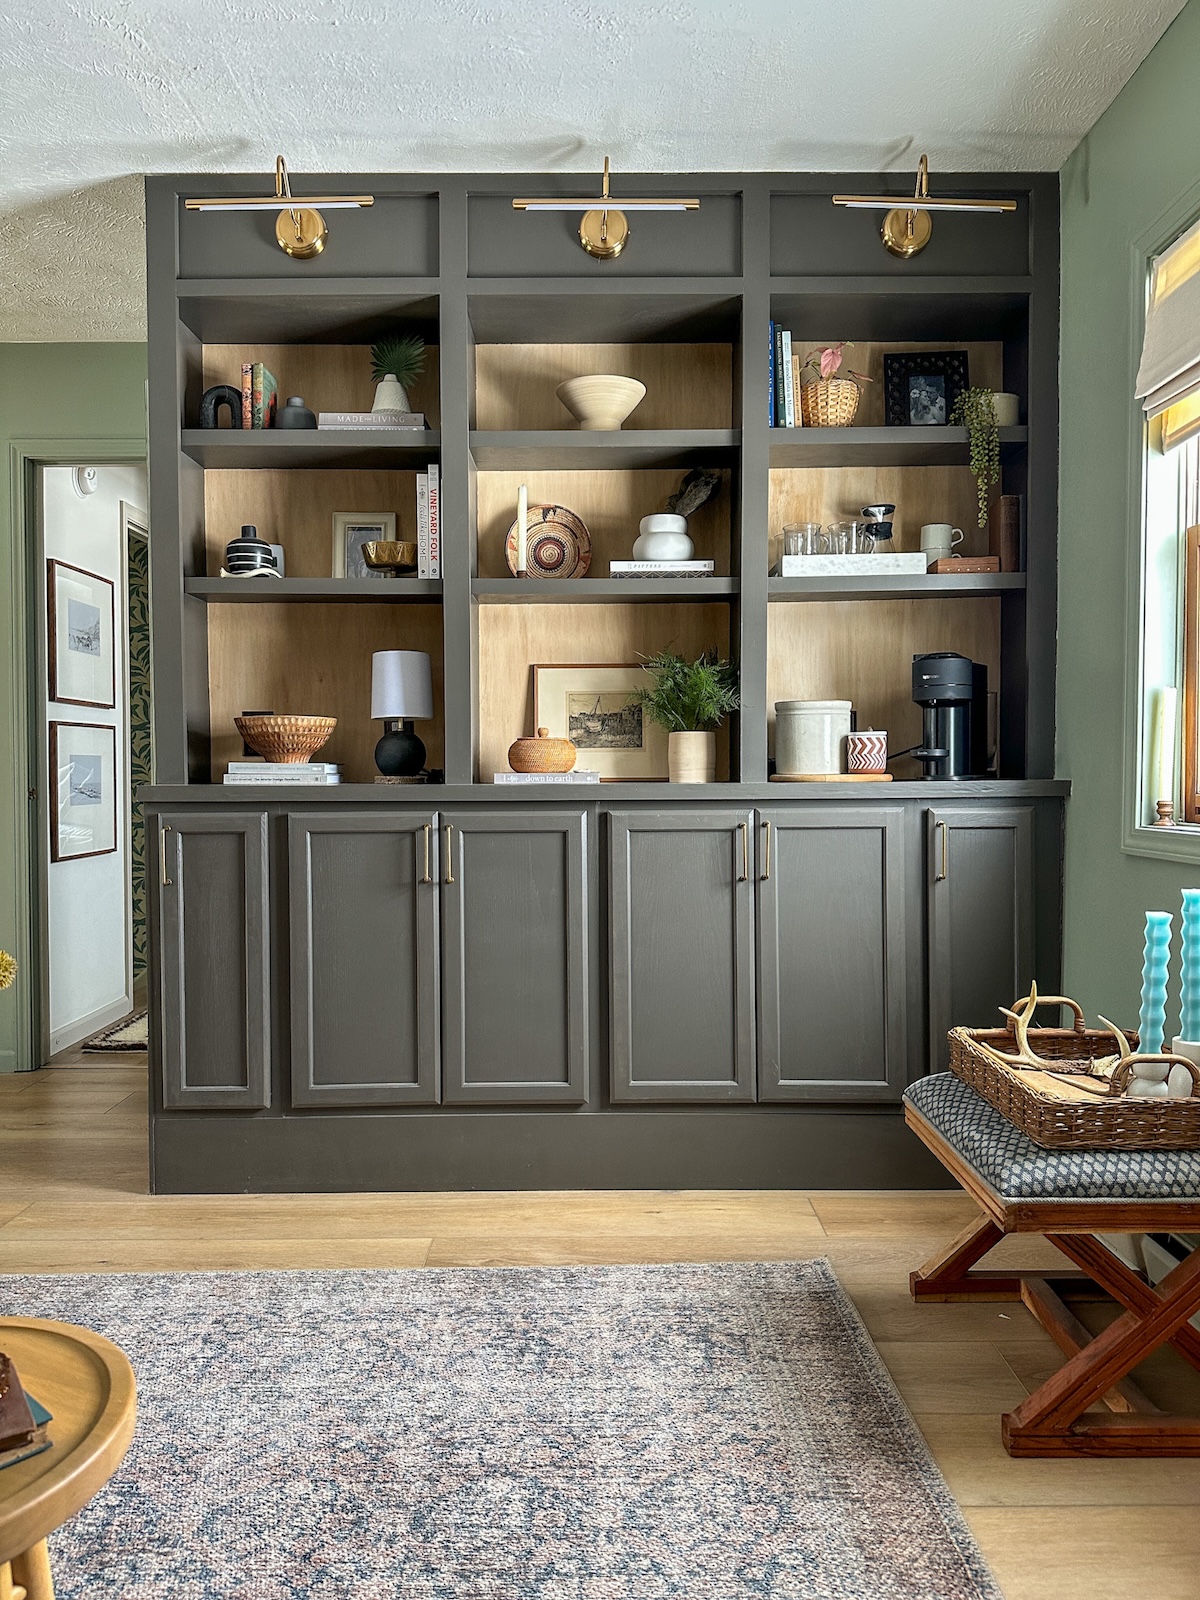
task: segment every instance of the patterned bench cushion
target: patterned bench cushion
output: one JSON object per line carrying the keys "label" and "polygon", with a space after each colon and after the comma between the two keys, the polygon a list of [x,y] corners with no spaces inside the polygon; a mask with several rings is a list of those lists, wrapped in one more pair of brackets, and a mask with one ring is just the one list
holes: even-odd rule
{"label": "patterned bench cushion", "polygon": [[949,1072],[922,1079],[907,1090],[905,1099],[993,1189],[1006,1198],[1173,1199],[1200,1197],[1200,1151],[1048,1150],[1038,1146],[968,1086]]}

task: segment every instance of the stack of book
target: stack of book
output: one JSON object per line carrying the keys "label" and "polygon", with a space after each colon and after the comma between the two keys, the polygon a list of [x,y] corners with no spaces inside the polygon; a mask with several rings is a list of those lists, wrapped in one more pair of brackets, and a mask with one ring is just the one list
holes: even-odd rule
{"label": "stack of book", "polygon": [[276,422],[278,391],[277,381],[262,362],[243,362],[241,367],[242,381],[242,429],[260,429],[273,428]]}
{"label": "stack of book", "polygon": [[799,408],[800,379],[803,357],[792,349],[792,334],[772,320],[769,325],[770,331],[770,366],[769,425],[790,428],[800,426],[802,421]]}
{"label": "stack of book", "polygon": [[51,1413],[23,1388],[12,1361],[7,1355],[0,1353],[0,1469],[30,1458],[50,1448],[52,1442],[47,1436],[48,1424],[53,1420]]}
{"label": "stack of book", "polygon": [[714,573],[716,563],[710,560],[656,561],[622,560],[609,562],[609,574],[611,578],[711,577]]}
{"label": "stack of book", "polygon": [[346,411],[322,412],[318,413],[318,430],[358,431],[375,430],[424,430],[426,426],[425,414],[391,410],[381,411],[352,412]]}
{"label": "stack of book", "polygon": [[334,785],[342,782],[340,765],[330,763],[274,763],[246,761],[229,762],[223,781],[225,785],[261,785],[266,786],[311,785]]}
{"label": "stack of book", "polygon": [[440,490],[439,467],[433,463],[416,474],[417,514],[418,578],[438,579],[442,577],[441,565]]}
{"label": "stack of book", "polygon": [[579,783],[600,783],[600,774],[597,770],[577,769],[568,772],[544,773],[520,773],[508,771],[494,773],[494,784],[520,784],[525,785]]}

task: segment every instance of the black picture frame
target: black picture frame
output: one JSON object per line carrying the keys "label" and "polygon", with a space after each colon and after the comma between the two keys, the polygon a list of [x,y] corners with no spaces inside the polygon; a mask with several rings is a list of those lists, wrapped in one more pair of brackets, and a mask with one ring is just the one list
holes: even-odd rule
{"label": "black picture frame", "polygon": [[[891,426],[947,426],[956,401],[969,385],[968,353],[964,351],[932,351],[928,352],[901,352],[883,355],[886,425]],[[912,379],[930,379],[928,397],[914,395]],[[923,412],[918,403],[924,399],[926,403]]]}

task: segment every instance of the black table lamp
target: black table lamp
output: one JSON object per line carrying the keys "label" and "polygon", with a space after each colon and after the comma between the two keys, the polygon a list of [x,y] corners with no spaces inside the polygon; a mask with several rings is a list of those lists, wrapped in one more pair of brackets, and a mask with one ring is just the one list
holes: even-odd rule
{"label": "black table lamp", "polygon": [[378,771],[385,776],[415,776],[423,770],[426,757],[425,746],[413,730],[412,721],[433,718],[433,700],[430,656],[426,653],[400,650],[374,652],[372,659],[372,693],[371,716],[384,721],[384,733],[374,750]]}

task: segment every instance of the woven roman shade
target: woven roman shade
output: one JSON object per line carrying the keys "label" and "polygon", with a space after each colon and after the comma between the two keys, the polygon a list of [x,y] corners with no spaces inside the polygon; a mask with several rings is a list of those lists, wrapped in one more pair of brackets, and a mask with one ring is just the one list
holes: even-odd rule
{"label": "woven roman shade", "polygon": [[1164,448],[1200,432],[1200,406],[1188,399],[1200,394],[1200,223],[1196,224],[1169,248],[1154,260],[1142,355],[1135,392],[1149,418],[1162,415]]}

